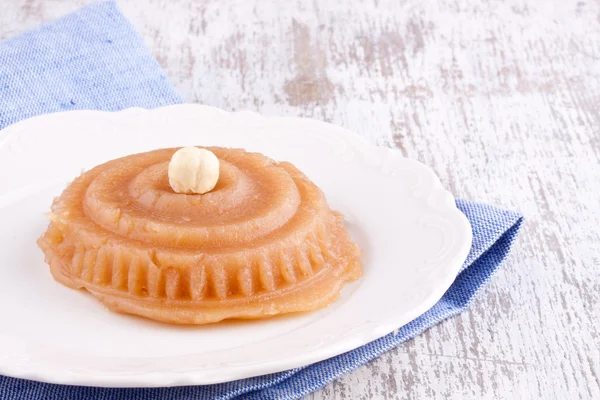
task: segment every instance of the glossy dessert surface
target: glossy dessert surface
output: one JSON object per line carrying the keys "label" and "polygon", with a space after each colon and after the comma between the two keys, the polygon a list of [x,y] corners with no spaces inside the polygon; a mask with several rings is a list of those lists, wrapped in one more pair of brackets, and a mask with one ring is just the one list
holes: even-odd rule
{"label": "glossy dessert surface", "polygon": [[84,288],[113,310],[171,323],[188,324],[210,323],[230,318],[261,318],[284,313],[312,310],[326,306],[336,299],[345,282],[358,278],[361,274],[360,249],[350,239],[343,225],[343,217],[330,209],[322,191],[290,163],[274,161],[260,154],[237,149],[209,148],[218,157],[220,165],[218,182],[212,190],[203,194],[176,193],[170,186],[168,172],[169,162],[177,149],[164,149],[132,155],[102,164],[76,178],[53,203],[49,228],[38,242],[56,280],[71,288]]}

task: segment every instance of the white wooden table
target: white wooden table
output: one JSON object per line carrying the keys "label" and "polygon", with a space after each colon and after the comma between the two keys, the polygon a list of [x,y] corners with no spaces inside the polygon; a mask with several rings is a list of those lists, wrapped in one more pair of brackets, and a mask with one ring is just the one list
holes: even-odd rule
{"label": "white wooden table", "polygon": [[[468,312],[445,322],[312,395],[310,399],[410,398],[499,399],[599,399],[600,395],[600,4],[599,0],[366,0],[279,0],[119,0],[120,7],[142,35],[171,80],[186,100],[233,110],[245,108],[268,114],[309,116],[342,125],[383,146],[397,147],[404,154],[430,164],[455,195],[520,210],[528,219],[513,254]],[[0,6],[0,40],[84,6],[89,0],[3,0]]]}

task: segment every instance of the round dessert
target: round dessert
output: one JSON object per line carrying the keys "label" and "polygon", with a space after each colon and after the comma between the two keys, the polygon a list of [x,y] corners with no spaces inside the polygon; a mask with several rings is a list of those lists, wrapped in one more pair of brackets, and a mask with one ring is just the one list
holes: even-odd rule
{"label": "round dessert", "polygon": [[208,148],[219,160],[218,181],[212,190],[203,194],[176,193],[169,184],[169,162],[177,149],[164,149],[132,155],[100,165],[76,178],[53,203],[49,227],[38,241],[54,278],[66,286],[86,289],[112,310],[137,315],[164,322],[183,324],[204,324],[231,318],[261,318],[283,313],[313,310],[328,305],[337,298],[344,283],[361,276],[360,250],[350,239],[343,225],[343,216],[330,209],[321,190],[290,163],[274,161],[258,153],[216,147]]}

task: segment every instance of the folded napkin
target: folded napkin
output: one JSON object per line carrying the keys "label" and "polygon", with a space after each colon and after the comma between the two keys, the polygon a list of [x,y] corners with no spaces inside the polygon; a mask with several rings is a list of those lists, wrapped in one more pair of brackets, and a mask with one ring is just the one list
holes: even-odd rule
{"label": "folded napkin", "polygon": [[[135,106],[149,108],[178,103],[182,100],[170,85],[160,67],[148,52],[140,38],[112,1],[104,1],[87,6],[63,18],[0,44],[0,129],[12,123],[39,114],[76,109],[95,109],[113,111]],[[289,371],[216,385],[188,387],[121,389],[63,386],[0,376],[0,398],[21,399],[78,399],[82,398],[103,399],[272,399],[295,399],[322,387],[336,378],[360,366],[438,323],[465,310],[476,295],[507,256],[521,226],[522,217],[517,213],[474,202],[459,200],[457,205],[470,221],[473,229],[473,243],[471,251],[456,280],[440,301],[426,313],[393,333],[357,349],[318,363]]]}

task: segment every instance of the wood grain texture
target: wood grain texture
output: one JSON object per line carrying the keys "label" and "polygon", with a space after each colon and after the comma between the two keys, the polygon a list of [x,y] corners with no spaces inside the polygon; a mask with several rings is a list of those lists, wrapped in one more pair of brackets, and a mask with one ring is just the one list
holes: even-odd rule
{"label": "wood grain texture", "polygon": [[[431,166],[457,197],[475,199],[522,211],[528,219],[513,255],[466,313],[441,324],[308,397],[313,400],[387,398],[414,399],[599,399],[600,395],[600,4],[599,0],[403,0],[272,1],[250,0],[119,0],[121,6],[186,100],[233,110],[250,109],[267,114],[308,116],[342,125],[383,146],[393,147]],[[0,6],[0,40],[76,9],[88,0],[5,0]]]}

